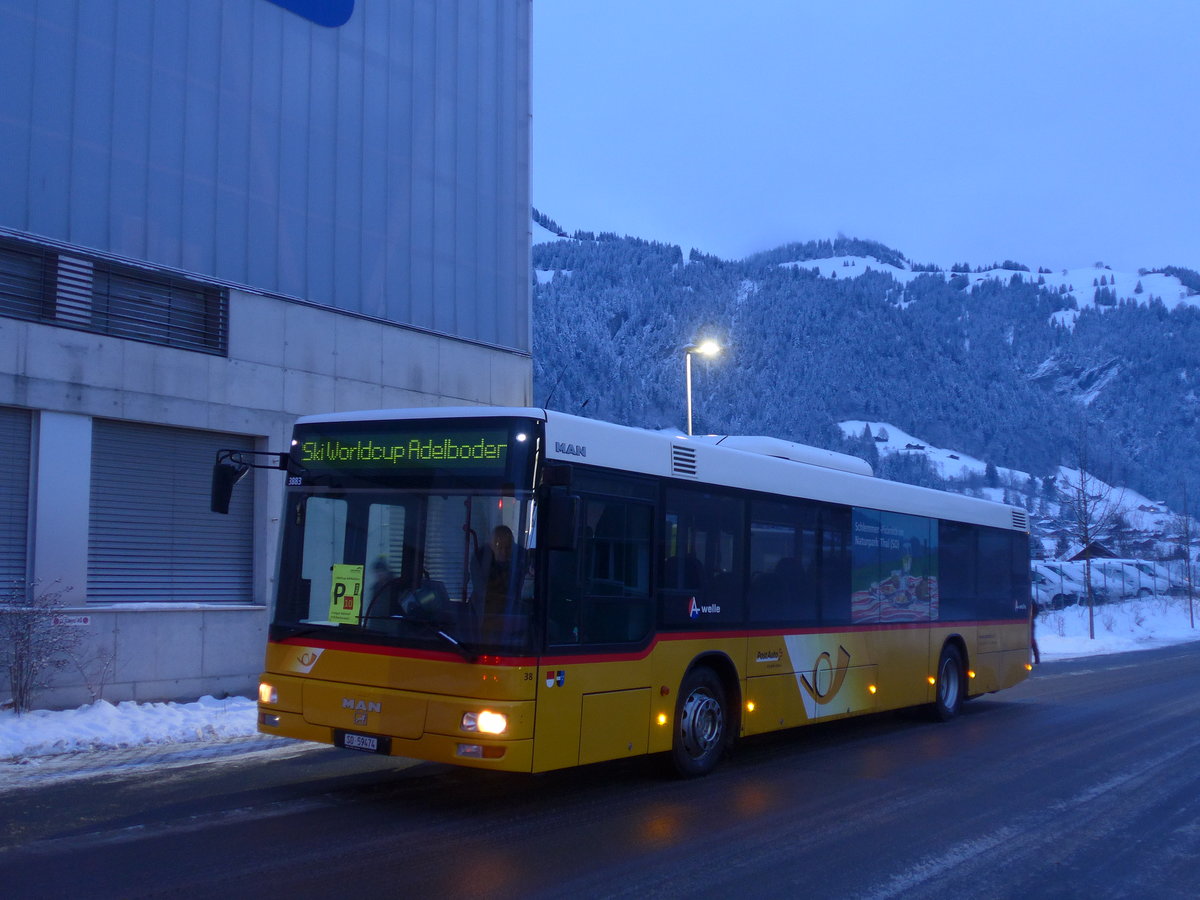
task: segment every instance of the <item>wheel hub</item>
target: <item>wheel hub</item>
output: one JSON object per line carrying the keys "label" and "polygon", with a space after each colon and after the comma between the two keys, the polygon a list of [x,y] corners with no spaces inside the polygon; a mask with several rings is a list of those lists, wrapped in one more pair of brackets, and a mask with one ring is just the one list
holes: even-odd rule
{"label": "wheel hub", "polygon": [[720,740],[723,730],[723,717],[721,707],[717,700],[705,690],[699,689],[690,694],[684,702],[681,713],[680,732],[682,744],[687,754],[693,758],[699,758],[712,749]]}

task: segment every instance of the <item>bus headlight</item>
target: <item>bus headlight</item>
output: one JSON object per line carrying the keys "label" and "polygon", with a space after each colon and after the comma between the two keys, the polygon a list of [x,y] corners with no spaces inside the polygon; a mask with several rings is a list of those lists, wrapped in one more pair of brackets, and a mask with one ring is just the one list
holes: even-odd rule
{"label": "bus headlight", "polygon": [[259,686],[258,695],[259,702],[265,705],[276,705],[278,701],[278,693],[276,688],[272,685],[266,682],[261,682]]}
{"label": "bus headlight", "polygon": [[464,731],[499,735],[505,732],[507,728],[507,718],[505,714],[484,710],[477,713],[469,712],[463,714],[461,726]]}

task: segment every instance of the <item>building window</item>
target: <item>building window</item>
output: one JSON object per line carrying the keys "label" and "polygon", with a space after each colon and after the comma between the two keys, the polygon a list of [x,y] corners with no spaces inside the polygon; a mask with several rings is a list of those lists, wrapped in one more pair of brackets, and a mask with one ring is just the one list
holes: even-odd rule
{"label": "building window", "polygon": [[112,336],[217,355],[227,353],[228,297],[226,289],[159,271],[143,269],[84,254],[61,252],[32,243],[0,236],[0,315]]}

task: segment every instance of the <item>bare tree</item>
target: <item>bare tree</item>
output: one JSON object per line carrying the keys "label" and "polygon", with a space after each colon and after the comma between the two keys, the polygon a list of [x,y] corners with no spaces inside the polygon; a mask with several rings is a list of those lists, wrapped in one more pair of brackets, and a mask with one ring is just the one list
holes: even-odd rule
{"label": "bare tree", "polygon": [[80,639],[76,629],[62,627],[56,620],[65,606],[63,598],[69,588],[40,591],[37,583],[13,586],[0,599],[0,671],[7,671],[14,709],[18,715],[31,709],[33,695],[37,689],[44,687],[49,674],[68,665]]}
{"label": "bare tree", "polygon": [[1063,510],[1067,515],[1074,537],[1084,549],[1084,580],[1088,606],[1089,638],[1094,640],[1094,593],[1092,585],[1092,545],[1108,532],[1123,513],[1124,490],[1115,493],[1111,486],[1098,478],[1090,470],[1086,427],[1079,442],[1078,471],[1073,475],[1065,473],[1060,494]]}
{"label": "bare tree", "polygon": [[1193,522],[1189,512],[1188,499],[1188,489],[1186,483],[1183,488],[1183,512],[1175,518],[1175,529],[1179,535],[1180,549],[1184,564],[1187,589],[1189,618],[1189,624],[1191,628],[1195,628],[1194,601],[1195,589],[1193,571],[1192,547],[1194,538]]}

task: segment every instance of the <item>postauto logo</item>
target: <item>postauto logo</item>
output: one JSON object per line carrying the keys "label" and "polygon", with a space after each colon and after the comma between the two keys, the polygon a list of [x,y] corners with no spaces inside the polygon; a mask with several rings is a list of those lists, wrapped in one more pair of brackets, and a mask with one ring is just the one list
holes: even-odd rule
{"label": "postauto logo", "polygon": [[318,25],[331,28],[343,26],[351,17],[354,9],[354,0],[268,0],[271,2]]}

